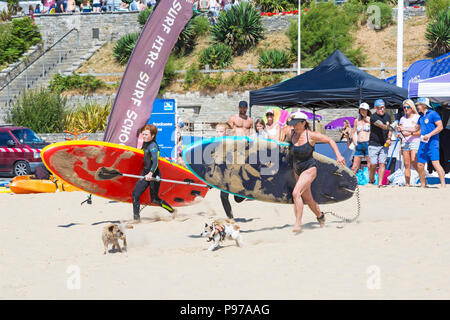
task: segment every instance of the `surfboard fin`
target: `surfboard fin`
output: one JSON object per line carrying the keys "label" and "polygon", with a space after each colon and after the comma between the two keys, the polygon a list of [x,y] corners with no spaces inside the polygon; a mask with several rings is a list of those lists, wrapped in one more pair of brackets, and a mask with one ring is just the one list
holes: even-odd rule
{"label": "surfboard fin", "polygon": [[326,198],[331,200],[335,200],[335,197],[332,196],[328,194],[322,194],[322,196]]}
{"label": "surfboard fin", "polygon": [[340,186],[339,189],[340,190],[346,191],[352,193],[356,192],[355,191],[355,190],[350,189],[346,187]]}

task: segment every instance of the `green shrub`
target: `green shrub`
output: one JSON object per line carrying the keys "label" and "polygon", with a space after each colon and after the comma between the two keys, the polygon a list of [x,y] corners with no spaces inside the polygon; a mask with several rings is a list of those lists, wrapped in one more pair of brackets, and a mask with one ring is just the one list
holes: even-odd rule
{"label": "green shrub", "polygon": [[186,71],[183,87],[187,90],[193,85],[198,82],[201,78],[202,76],[200,72],[199,73],[199,68],[197,64],[192,64]]}
{"label": "green shrub", "polygon": [[431,45],[433,51],[440,55],[444,54],[450,51],[450,10],[442,10],[437,17],[428,23],[425,36],[430,41]]}
{"label": "green shrub", "polygon": [[242,2],[238,5],[234,6],[229,10],[220,12],[218,19],[217,24],[213,26],[211,33],[212,37],[215,42],[226,44],[232,48],[234,55],[241,55],[246,50],[257,45],[257,44],[263,37],[263,28],[260,14],[252,5],[247,2]]}
{"label": "green shrub", "polygon": [[141,27],[142,28],[146,23],[148,19],[148,18],[152,12],[153,11],[153,7],[149,8],[148,7],[144,10],[139,12],[137,20],[138,20],[138,22]]}
{"label": "green shrub", "polygon": [[119,64],[123,65],[127,64],[128,61],[139,37],[139,33],[137,32],[135,33],[131,33],[124,36],[119,39],[116,44],[113,50],[113,54],[115,59]]}
{"label": "green shrub", "polygon": [[[357,26],[353,21],[352,17],[346,14],[344,9],[331,3],[320,3],[311,7],[308,13],[302,15],[301,54],[301,67],[315,67],[337,49],[338,49],[351,60],[354,64],[358,66],[365,62],[365,57],[359,47],[355,49],[353,44],[354,40],[350,32]],[[286,33],[291,43],[291,56],[295,59],[297,58],[298,34],[298,26],[297,19],[292,19]]]}
{"label": "green shrub", "polygon": [[391,7],[387,4],[382,2],[373,2],[368,5],[368,7],[366,13],[366,19],[370,19],[369,16],[373,20],[374,11],[373,6],[377,6],[380,10],[380,19],[378,22],[377,20],[371,21],[372,25],[374,26],[376,30],[380,30],[385,28],[391,24],[392,24],[393,20],[393,11]]}
{"label": "green shrub", "polygon": [[8,23],[4,23],[0,24],[0,65],[12,63],[16,61],[32,46],[40,42],[41,40],[41,36],[38,28],[29,17],[15,19]]}
{"label": "green shrub", "polygon": [[201,67],[208,65],[212,68],[224,68],[232,63],[232,51],[230,47],[224,44],[219,43],[207,48],[202,50],[199,56],[198,60]]}
{"label": "green shrub", "polygon": [[448,11],[450,6],[450,0],[427,0],[426,3],[426,10],[427,16],[431,19],[435,19],[439,16],[442,11]]}
{"label": "green shrub", "polygon": [[215,76],[212,77],[208,74],[204,75],[200,80],[199,85],[200,88],[205,89],[213,90],[217,88],[223,82],[222,77],[222,72],[218,72]]}
{"label": "green shrub", "polygon": [[93,92],[100,88],[107,86],[104,82],[91,75],[83,76],[76,74],[65,76],[59,74],[55,74],[51,80],[49,86],[50,90],[56,93],[60,93],[64,91],[77,89],[82,91],[84,94]]}
{"label": "green shrub", "polygon": [[160,92],[163,92],[165,88],[169,86],[175,79],[176,75],[175,71],[179,68],[178,62],[173,54],[171,54],[168,59],[164,70],[163,76],[160,87]]}
{"label": "green shrub", "polygon": [[66,99],[46,88],[42,88],[34,90],[27,90],[20,96],[18,100],[14,102],[6,117],[6,122],[19,126],[26,126],[39,133],[49,133],[62,132],[64,128],[63,123],[63,118],[66,105]]}
{"label": "green shrub", "polygon": [[289,53],[284,50],[279,50],[274,49],[270,50],[267,50],[261,53],[259,57],[259,67],[262,68],[289,68],[290,64],[290,57]]}
{"label": "green shrub", "polygon": [[197,37],[204,36],[208,34],[210,32],[211,26],[208,20],[205,16],[195,16],[197,17],[193,18],[192,24],[193,26],[193,30]]}
{"label": "green shrub", "polygon": [[[296,11],[298,8],[298,1],[278,0],[254,0],[255,5],[259,7],[262,12],[282,12],[291,10],[295,9]],[[302,0],[302,5],[306,4]]]}
{"label": "green shrub", "polygon": [[195,32],[194,22],[195,18],[191,18],[180,33],[178,37],[178,39],[174,46],[173,52],[178,56],[182,55],[186,55],[190,53],[194,49],[196,42],[197,38],[197,34]]}
{"label": "green shrub", "polygon": [[260,83],[261,79],[261,75],[262,74],[249,71],[246,72],[245,72],[239,77],[238,81],[238,85],[240,86],[244,86],[252,84],[257,85]]}
{"label": "green shrub", "polygon": [[106,130],[106,126],[108,117],[110,113],[112,106],[110,102],[105,105],[100,105],[96,103],[89,102],[83,105],[78,106],[77,108],[71,111],[67,112],[64,118],[64,124],[65,130],[73,131],[75,130],[79,131],[86,130],[90,133],[101,132]]}
{"label": "green shrub", "polygon": [[366,8],[362,3],[357,0],[352,0],[354,1],[346,1],[343,5],[343,10],[348,16],[351,22],[355,24],[361,19]]}

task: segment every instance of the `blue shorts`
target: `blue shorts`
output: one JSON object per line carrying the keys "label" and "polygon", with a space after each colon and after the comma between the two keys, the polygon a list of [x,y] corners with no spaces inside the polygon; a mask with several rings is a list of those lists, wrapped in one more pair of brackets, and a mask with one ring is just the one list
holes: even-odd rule
{"label": "blue shorts", "polygon": [[365,157],[369,155],[368,148],[368,142],[361,142],[356,145],[354,156],[361,157]]}
{"label": "blue shorts", "polygon": [[434,140],[427,143],[421,142],[417,153],[417,159],[418,163],[426,163],[430,160],[431,161],[439,161],[440,156],[439,151],[439,141]]}

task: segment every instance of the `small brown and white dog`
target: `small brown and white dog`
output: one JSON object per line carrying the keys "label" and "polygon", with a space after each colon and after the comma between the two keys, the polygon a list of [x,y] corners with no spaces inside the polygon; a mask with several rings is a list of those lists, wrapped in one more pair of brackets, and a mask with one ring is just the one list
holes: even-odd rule
{"label": "small brown and white dog", "polygon": [[124,228],[133,228],[133,226],[131,225],[119,224],[111,223],[104,228],[102,235],[102,239],[104,246],[104,254],[108,254],[108,245],[111,244],[113,249],[116,248],[120,253],[122,250],[119,244],[119,240],[123,241],[124,248],[122,249],[127,250],[126,236],[124,232]]}
{"label": "small brown and white dog", "polygon": [[243,243],[242,238],[240,234],[240,228],[233,220],[227,219],[219,219],[213,221],[211,225],[207,225],[209,224],[205,222],[205,226],[201,234],[202,237],[208,237],[208,242],[213,241],[215,242],[210,246],[208,250],[211,251],[218,247],[221,242],[226,239],[235,240],[237,246],[241,247]]}

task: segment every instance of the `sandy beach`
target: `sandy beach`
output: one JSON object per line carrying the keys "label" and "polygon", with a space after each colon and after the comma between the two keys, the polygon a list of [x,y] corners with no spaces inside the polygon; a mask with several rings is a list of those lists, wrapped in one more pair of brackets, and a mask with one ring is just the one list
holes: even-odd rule
{"label": "sandy beach", "polygon": [[[361,299],[450,299],[450,243],[448,233],[450,226],[450,189],[389,187],[381,189],[365,186],[360,188],[361,214],[357,223],[346,224],[328,214],[326,227],[320,229],[311,211],[306,207],[303,220],[303,233],[293,235],[294,214],[292,206],[253,201],[237,204],[231,199],[235,217],[242,230],[244,245],[241,249],[231,241],[225,241],[220,249],[208,253],[209,242],[199,236],[204,223],[214,218],[225,217],[217,190],[211,190],[201,202],[191,206],[179,208],[176,220],[161,208],[147,207],[141,212],[142,222],[127,230],[128,252],[104,255],[101,233],[108,222],[131,219],[132,213],[131,204],[113,202],[94,196],[92,204],[79,204],[88,197],[85,192],[61,192],[53,194],[32,194],[28,195],[0,194],[0,209],[2,221],[0,225],[0,299]],[[320,207],[324,211],[332,211],[350,218],[356,214],[356,201],[354,197],[344,202]]]}

